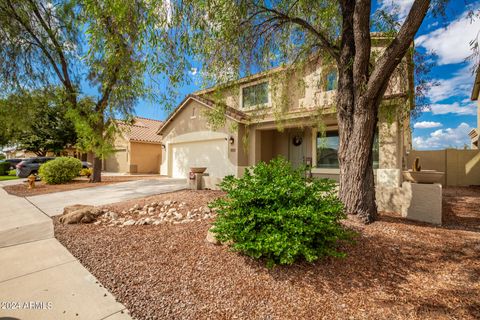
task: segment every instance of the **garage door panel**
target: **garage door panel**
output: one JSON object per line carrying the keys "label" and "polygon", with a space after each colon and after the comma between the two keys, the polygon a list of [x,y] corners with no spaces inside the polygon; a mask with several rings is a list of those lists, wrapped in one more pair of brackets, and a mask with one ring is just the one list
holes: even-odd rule
{"label": "garage door panel", "polygon": [[212,140],[196,142],[182,143],[174,144],[172,147],[172,177],[184,178],[187,177],[191,167],[207,167],[207,171],[211,177],[222,177],[234,173],[233,166],[228,157],[228,147],[227,142],[223,139],[219,140]]}

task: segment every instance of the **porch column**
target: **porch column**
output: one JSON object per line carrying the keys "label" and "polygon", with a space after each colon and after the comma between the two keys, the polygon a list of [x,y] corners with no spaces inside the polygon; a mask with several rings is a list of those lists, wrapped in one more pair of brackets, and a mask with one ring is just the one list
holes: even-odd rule
{"label": "porch column", "polygon": [[403,141],[402,126],[395,115],[393,120],[389,119],[385,116],[380,116],[378,127],[379,129],[379,168],[377,169],[376,182],[378,186],[393,187],[399,187],[402,181],[401,176],[403,149]]}
{"label": "porch column", "polygon": [[255,165],[261,161],[261,131],[257,129],[253,126],[249,128],[250,132],[249,133],[249,145],[248,164],[250,166]]}

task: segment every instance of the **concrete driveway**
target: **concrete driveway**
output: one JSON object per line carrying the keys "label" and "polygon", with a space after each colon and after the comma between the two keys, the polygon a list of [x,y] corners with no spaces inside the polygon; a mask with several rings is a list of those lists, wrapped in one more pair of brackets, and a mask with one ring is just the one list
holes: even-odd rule
{"label": "concrete driveway", "polygon": [[139,180],[113,184],[104,186],[87,188],[76,190],[27,197],[27,200],[46,214],[51,217],[62,213],[65,206],[76,204],[97,205],[102,205],[138,198],[144,197],[156,194],[176,191],[186,188],[186,179],[159,178],[157,179]]}

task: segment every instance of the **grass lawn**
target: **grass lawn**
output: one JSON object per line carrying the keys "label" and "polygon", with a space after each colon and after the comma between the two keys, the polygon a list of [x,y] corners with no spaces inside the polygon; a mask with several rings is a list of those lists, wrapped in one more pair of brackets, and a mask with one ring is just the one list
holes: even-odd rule
{"label": "grass lawn", "polygon": [[0,181],[12,180],[19,179],[17,176],[0,176]]}

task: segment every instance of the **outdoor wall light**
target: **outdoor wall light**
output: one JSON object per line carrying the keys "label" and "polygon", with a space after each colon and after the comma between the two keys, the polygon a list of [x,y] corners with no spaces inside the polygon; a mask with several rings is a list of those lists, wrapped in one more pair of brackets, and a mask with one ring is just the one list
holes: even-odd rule
{"label": "outdoor wall light", "polygon": [[166,148],[165,144],[161,144],[161,148],[164,149]]}
{"label": "outdoor wall light", "polygon": [[229,142],[232,146],[234,143],[234,138],[232,137],[229,138]]}

